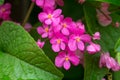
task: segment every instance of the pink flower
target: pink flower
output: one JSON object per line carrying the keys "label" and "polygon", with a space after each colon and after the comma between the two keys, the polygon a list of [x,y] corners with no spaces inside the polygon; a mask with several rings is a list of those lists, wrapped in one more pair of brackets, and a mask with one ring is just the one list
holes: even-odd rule
{"label": "pink flower", "polygon": [[32,27],[33,26],[29,23],[26,23],[24,27],[26,31],[30,32],[30,31]]}
{"label": "pink flower", "polygon": [[0,6],[0,18],[4,20],[10,20],[11,8],[11,4],[9,3],[7,3]]}
{"label": "pink flower", "polygon": [[116,71],[120,70],[120,67],[118,63],[114,58],[110,57],[109,53],[108,52],[106,53],[101,54],[100,59],[99,65],[100,69],[102,67],[107,67],[109,69],[113,69],[111,70]]}
{"label": "pink flower", "polygon": [[[67,35],[71,34],[70,33],[69,29],[70,29],[71,26],[72,28],[72,19],[68,17],[66,18],[60,22],[60,24],[56,27],[58,32],[58,30],[61,30],[62,34]],[[55,28],[55,30],[56,30],[56,29]]]}
{"label": "pink flower", "polygon": [[52,27],[45,25],[44,24],[42,28],[40,25],[37,29],[38,34],[42,35],[42,38],[47,38],[48,37],[49,38],[53,37],[52,36],[53,31],[52,33]]}
{"label": "pink flower", "polygon": [[43,48],[44,44],[45,44],[45,42],[41,42],[41,40],[39,38],[37,42],[36,42],[39,47],[42,48]]}
{"label": "pink flower", "polygon": [[[55,65],[60,68],[61,67],[63,66],[66,70],[69,70],[71,65],[72,62],[73,65],[77,66],[79,63],[79,59],[73,52],[69,51],[68,52],[67,54],[66,51],[62,51],[61,53],[60,51],[58,55],[55,59]],[[71,63],[70,63],[70,62],[71,62]]]}
{"label": "pink flower", "polygon": [[93,40],[100,40],[100,33],[99,32],[95,32],[95,34],[93,34]]}
{"label": "pink flower", "polygon": [[55,0],[36,0],[36,5],[42,8],[54,8],[55,4]]}
{"label": "pink flower", "polygon": [[62,11],[61,9],[57,9],[53,11],[54,10],[48,9],[46,10],[44,11],[46,12],[41,12],[38,16],[39,20],[44,23],[48,25],[53,25],[54,26],[59,24],[60,20],[60,15]]}
{"label": "pink flower", "polygon": [[72,51],[74,51],[78,49],[82,51],[85,49],[85,42],[90,42],[91,40],[91,39],[90,35],[86,34],[81,35],[77,34],[72,34],[69,39],[68,44],[69,49]]}
{"label": "pink flower", "polygon": [[92,42],[91,41],[90,45],[87,46],[87,50],[89,54],[95,54],[95,53],[100,51],[101,49],[100,45],[98,44],[96,44]]}
{"label": "pink flower", "polygon": [[64,50],[65,50],[67,41],[68,41],[66,37],[63,35],[59,33],[55,33],[55,36],[51,38],[53,39],[50,40],[51,45],[52,43],[52,48],[54,52],[59,52],[61,50],[59,49]]}

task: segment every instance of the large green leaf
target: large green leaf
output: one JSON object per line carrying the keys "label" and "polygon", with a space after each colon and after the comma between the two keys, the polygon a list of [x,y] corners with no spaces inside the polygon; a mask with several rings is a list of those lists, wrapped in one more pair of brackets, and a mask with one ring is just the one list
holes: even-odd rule
{"label": "large green leaf", "polygon": [[1,6],[4,2],[4,0],[0,0],[0,4]]}
{"label": "large green leaf", "polygon": [[15,23],[11,22],[5,22],[1,25],[0,30],[0,35],[1,39],[0,40],[0,80],[61,80],[63,76],[63,74],[59,71],[56,69],[54,65],[44,53],[36,44],[36,43],[32,37],[19,25]]}
{"label": "large green leaf", "polygon": [[118,5],[120,5],[120,0],[85,0],[87,1],[91,1],[91,2],[95,1],[106,2],[116,5],[120,6]]}

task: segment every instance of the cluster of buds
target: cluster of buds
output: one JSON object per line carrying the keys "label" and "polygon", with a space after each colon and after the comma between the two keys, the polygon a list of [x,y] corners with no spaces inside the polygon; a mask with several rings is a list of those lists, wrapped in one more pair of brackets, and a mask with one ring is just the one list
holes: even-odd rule
{"label": "cluster of buds", "polygon": [[[43,12],[40,12],[38,16],[39,21],[43,23],[43,25],[38,27],[37,30],[38,34],[40,34],[42,38],[47,38],[49,39],[52,46],[51,46],[53,51],[58,53],[58,54],[55,59],[55,65],[58,67],[63,67],[67,70],[70,69],[71,63],[76,66],[79,64],[83,64],[83,55],[85,51],[88,51],[89,54],[94,54],[100,51],[101,48],[100,45],[93,42],[95,40],[100,40],[100,34],[101,33],[97,32],[92,36],[86,33],[85,26],[81,21],[76,21],[78,22],[73,21],[71,17],[64,17],[64,15],[62,15],[62,10],[60,9],[54,9],[56,8],[56,4],[55,3],[63,5],[63,2],[59,3],[57,2],[60,0],[50,0],[47,2],[49,0],[44,0],[40,1],[41,0],[37,0],[35,1],[38,6],[43,9]],[[43,46],[43,45],[39,43],[39,44]]]}

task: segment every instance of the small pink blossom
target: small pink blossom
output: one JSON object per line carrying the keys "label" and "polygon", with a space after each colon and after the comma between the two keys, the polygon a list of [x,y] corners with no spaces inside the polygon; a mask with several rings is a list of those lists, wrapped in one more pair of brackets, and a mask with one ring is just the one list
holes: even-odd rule
{"label": "small pink blossom", "polygon": [[98,44],[96,44],[92,42],[91,41],[90,45],[87,46],[87,50],[89,54],[95,54],[95,53],[100,51],[101,49],[100,45]]}
{"label": "small pink blossom", "polygon": [[43,48],[44,44],[45,44],[45,42],[41,42],[41,40],[39,38],[37,42],[36,42],[39,47],[42,48]]}
{"label": "small pink blossom", "polygon": [[62,34],[67,35],[71,34],[70,33],[69,29],[70,29],[71,26],[72,28],[72,19],[70,17],[66,17],[66,18],[62,20],[58,26],[56,28],[58,32],[60,30]]}
{"label": "small pink blossom", "polygon": [[107,67],[109,69],[113,69],[111,70],[116,71],[120,70],[120,67],[118,63],[114,58],[110,57],[109,53],[108,52],[106,53],[101,54],[100,59],[99,65],[100,69],[102,67]]}
{"label": "small pink blossom", "polygon": [[54,8],[55,4],[55,0],[36,0],[36,5],[42,8]]}
{"label": "small pink blossom", "polygon": [[57,9],[53,11],[52,9],[48,9],[46,10],[44,11],[46,12],[41,12],[38,16],[39,20],[44,23],[48,25],[52,25],[55,26],[59,24],[60,20],[60,16],[62,12],[62,10],[61,9]]}
{"label": "small pink blossom", "polygon": [[38,35],[39,33],[42,37],[43,38],[48,38],[46,37],[50,38],[52,37],[52,35],[53,31],[52,33],[52,27],[51,26],[43,25],[43,27],[39,26],[37,29]]}
{"label": "small pink blossom", "polygon": [[93,40],[100,40],[100,33],[99,32],[95,32],[95,34],[93,34]]}
{"label": "small pink blossom", "polygon": [[32,27],[33,26],[29,23],[26,23],[24,27],[26,31],[30,32],[30,31]]}
{"label": "small pink blossom", "polygon": [[[63,52],[59,52],[59,53],[55,59],[55,65],[60,68],[63,66],[66,70],[69,70],[71,65],[71,63],[76,66],[79,64],[79,59],[73,52],[69,51],[61,51]],[[66,54],[66,52],[67,52],[67,53]]]}
{"label": "small pink blossom", "polygon": [[82,51],[85,49],[85,42],[90,42],[91,40],[91,36],[87,34],[80,35],[78,34],[72,34],[69,39],[68,44],[69,49],[72,51],[74,51],[78,49]]}
{"label": "small pink blossom", "polygon": [[11,8],[11,4],[10,3],[6,3],[2,5],[0,5],[0,18],[4,20],[10,20]]}
{"label": "small pink blossom", "polygon": [[53,39],[50,40],[51,45],[52,43],[52,48],[54,52],[59,52],[61,50],[59,49],[64,50],[65,50],[66,46],[66,44],[68,40],[65,36],[59,33],[55,33],[55,36],[51,38]]}

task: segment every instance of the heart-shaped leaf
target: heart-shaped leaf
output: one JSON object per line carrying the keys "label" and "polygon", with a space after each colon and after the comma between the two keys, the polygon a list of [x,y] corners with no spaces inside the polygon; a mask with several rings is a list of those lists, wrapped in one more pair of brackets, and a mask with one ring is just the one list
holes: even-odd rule
{"label": "heart-shaped leaf", "polygon": [[0,61],[0,80],[61,80],[63,76],[63,74],[58,70],[56,68],[52,62],[50,60],[44,53],[36,44],[36,43],[32,37],[19,25],[15,23],[11,22],[4,22],[0,27]]}

